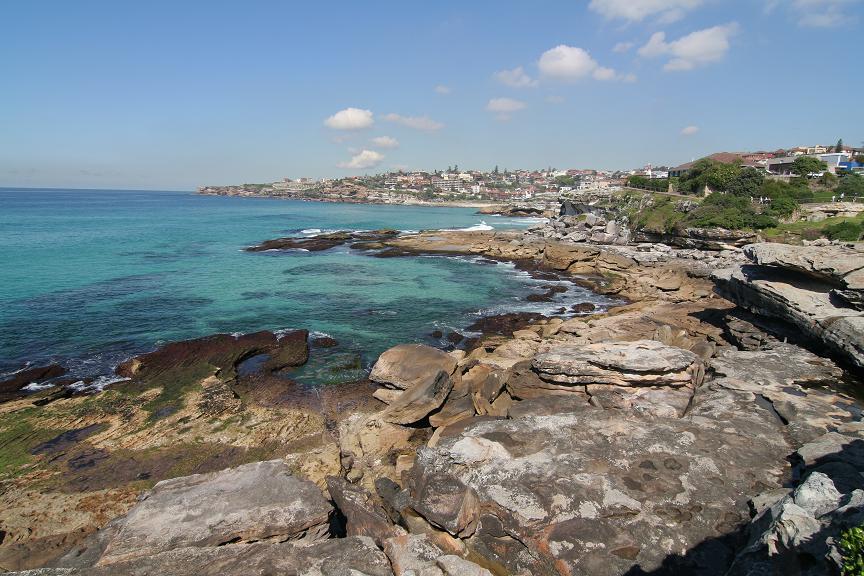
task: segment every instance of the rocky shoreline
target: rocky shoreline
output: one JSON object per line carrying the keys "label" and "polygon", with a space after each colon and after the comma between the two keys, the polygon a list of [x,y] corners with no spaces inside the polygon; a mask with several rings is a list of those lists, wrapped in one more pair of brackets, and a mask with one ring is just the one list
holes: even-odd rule
{"label": "rocky shoreline", "polygon": [[[709,250],[652,244],[598,244],[550,237],[542,229],[526,232],[448,232],[319,239],[320,248],[334,241],[377,257],[460,253],[513,262],[538,274],[569,277],[628,303],[579,317],[525,318],[503,321],[475,341],[449,352],[418,344],[396,346],[380,355],[367,381],[310,391],[290,381],[290,370],[309,358],[308,333],[223,335],[173,344],[117,368],[125,380],[96,395],[53,398],[49,391],[0,403],[2,450],[19,458],[24,467],[0,483],[0,568],[42,574],[592,574],[839,574],[837,540],[842,529],[864,523],[864,425],[856,388],[861,375],[863,251],[855,246],[789,247],[765,244]],[[261,249],[314,248],[264,242]]]}

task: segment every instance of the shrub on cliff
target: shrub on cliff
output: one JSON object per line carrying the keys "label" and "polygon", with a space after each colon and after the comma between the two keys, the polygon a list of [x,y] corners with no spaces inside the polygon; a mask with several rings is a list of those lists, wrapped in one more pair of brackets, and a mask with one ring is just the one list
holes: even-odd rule
{"label": "shrub on cliff", "polygon": [[705,199],[700,206],[689,213],[685,221],[687,225],[699,227],[718,227],[730,229],[761,229],[777,225],[777,219],[768,214],[757,213],[748,198],[726,194],[712,194]]}
{"label": "shrub on cliff", "polygon": [[854,527],[844,531],[841,535],[839,546],[843,559],[842,576],[864,576],[864,530],[860,527]]}
{"label": "shrub on cliff", "polygon": [[859,221],[846,220],[844,221],[829,225],[824,227],[823,232],[827,238],[832,240],[855,241],[861,239],[864,234],[864,225]]}

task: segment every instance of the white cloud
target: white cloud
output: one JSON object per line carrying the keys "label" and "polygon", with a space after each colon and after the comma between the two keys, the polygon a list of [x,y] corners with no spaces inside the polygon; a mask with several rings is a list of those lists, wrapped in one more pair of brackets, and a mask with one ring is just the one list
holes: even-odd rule
{"label": "white cloud", "polygon": [[670,56],[669,60],[663,68],[668,71],[683,71],[693,69],[697,67],[722,60],[730,48],[730,37],[736,33],[738,29],[737,23],[732,23],[721,26],[717,26],[691,33],[671,42],[666,42],[666,36],[664,32],[658,32],[652,35],[648,42],[638,50],[639,56],[648,57]]}
{"label": "white cloud", "polygon": [[389,136],[377,136],[379,137],[372,138],[371,141],[376,147],[388,149],[397,148],[399,147],[399,143],[397,139]]}
{"label": "white cloud", "polygon": [[613,80],[616,78],[616,73],[614,69],[602,67],[597,67],[592,74],[595,79],[604,81]]}
{"label": "white cloud", "polygon": [[495,78],[501,83],[513,87],[521,88],[522,87],[532,87],[537,85],[537,81],[528,75],[521,66],[515,68],[510,70],[503,70],[495,73]]}
{"label": "white cloud", "polygon": [[444,95],[448,95],[452,92],[451,88],[445,85],[436,85],[434,89],[437,94]]}
{"label": "white cloud", "polygon": [[855,17],[850,15],[850,6],[859,2],[859,0],[794,0],[791,5],[798,19],[799,26],[824,28],[835,27],[851,21]]}
{"label": "white cloud", "polygon": [[538,63],[541,73],[547,76],[568,79],[573,79],[587,76],[598,67],[598,63],[592,58],[588,52],[581,48],[564,45],[560,45],[543,53]]}
{"label": "white cloud", "polygon": [[603,67],[584,49],[565,45],[560,45],[543,53],[538,62],[539,69],[544,76],[569,81],[576,80],[590,75],[595,79],[604,81],[621,79],[614,69]]}
{"label": "white cloud", "polygon": [[641,21],[646,18],[655,16],[662,22],[668,23],[681,19],[687,11],[695,9],[702,4],[704,0],[590,0],[589,9],[600,14],[608,19],[623,19],[629,21]]}
{"label": "white cloud", "polygon": [[367,128],[373,125],[374,121],[372,111],[350,107],[336,113],[325,120],[324,124],[330,128],[340,130],[355,130]]}
{"label": "white cloud", "polygon": [[395,113],[391,113],[384,116],[385,121],[393,122],[404,126],[410,128],[423,131],[436,131],[442,128],[443,124],[433,120],[427,116],[403,116]]}
{"label": "white cloud", "polygon": [[339,163],[337,167],[348,169],[366,169],[379,165],[384,159],[384,155],[376,151],[368,150],[365,149],[352,156],[351,160],[347,162]]}
{"label": "white cloud", "polygon": [[632,73],[628,73],[621,77],[621,80],[626,83],[633,83],[637,82],[638,78],[636,74]]}
{"label": "white cloud", "polygon": [[634,42],[618,42],[613,48],[613,52],[618,53],[625,53],[634,47]]}
{"label": "white cloud", "polygon": [[694,125],[691,125],[686,127],[681,130],[681,135],[686,136],[692,136],[698,133],[699,131],[699,127]]}
{"label": "white cloud", "polygon": [[565,98],[559,95],[550,95],[545,98],[545,101],[551,104],[561,104],[565,102]]}
{"label": "white cloud", "polygon": [[500,113],[510,113],[524,109],[526,106],[525,102],[510,98],[495,98],[488,101],[487,108],[488,111]]}

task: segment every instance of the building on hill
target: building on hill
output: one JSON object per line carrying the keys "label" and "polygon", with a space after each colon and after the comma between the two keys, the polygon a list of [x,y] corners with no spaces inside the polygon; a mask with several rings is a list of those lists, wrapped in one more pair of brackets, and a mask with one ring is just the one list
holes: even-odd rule
{"label": "building on hill", "polygon": [[670,177],[680,177],[692,169],[693,165],[700,160],[708,159],[727,164],[739,164],[743,162],[741,158],[747,154],[745,153],[718,152],[691,162],[683,164],[669,170],[668,175]]}

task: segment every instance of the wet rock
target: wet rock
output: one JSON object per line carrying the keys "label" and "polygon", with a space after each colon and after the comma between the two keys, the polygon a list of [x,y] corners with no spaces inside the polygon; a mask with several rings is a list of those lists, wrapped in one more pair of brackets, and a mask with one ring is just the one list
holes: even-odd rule
{"label": "wet rock", "polygon": [[370,380],[404,390],[427,383],[429,379],[436,376],[438,372],[443,371],[450,375],[456,367],[456,360],[446,352],[421,344],[401,344],[389,349],[380,355],[369,376]]}
{"label": "wet rock", "polygon": [[327,233],[305,238],[294,238],[288,237],[268,240],[254,246],[247,247],[245,250],[249,252],[260,252],[276,250],[301,250],[313,252],[327,250],[346,243],[360,240],[364,242],[376,242],[397,236],[400,232],[396,230],[377,230],[366,232],[341,232]]}
{"label": "wet rock", "polygon": [[139,356],[120,364],[116,370],[117,375],[139,381],[155,381],[163,377],[175,377],[176,374],[203,370],[202,375],[219,372],[233,374],[236,368],[243,360],[259,355],[268,354],[270,358],[265,365],[272,370],[304,364],[308,358],[307,330],[298,330],[286,334],[280,338],[272,332],[264,331],[237,336],[226,334],[219,334],[191,340],[170,343],[153,352]]}
{"label": "wet rock", "polygon": [[338,341],[333,338],[329,336],[319,336],[311,338],[311,345],[317,348],[330,348],[338,346]]}
{"label": "wet rock", "polygon": [[292,476],[287,465],[281,459],[248,464],[219,472],[176,478],[160,482],[127,514],[118,533],[109,543],[98,565],[108,565],[147,557],[176,548],[191,547],[213,547],[228,543],[272,539],[287,540],[291,539],[320,540],[327,537],[332,508],[315,485]]}
{"label": "wet rock", "polygon": [[20,397],[27,394],[22,389],[32,383],[40,384],[52,379],[60,377],[66,373],[66,369],[57,364],[53,364],[45,366],[24,369],[7,376],[0,381],[0,402],[4,402],[11,399]]}
{"label": "wet rock", "polygon": [[544,315],[536,313],[530,313],[515,312],[500,315],[485,317],[478,320],[468,327],[469,331],[481,332],[485,334],[492,334],[510,336],[514,331],[521,330],[538,321],[546,318]]}

